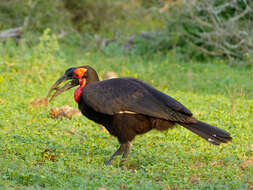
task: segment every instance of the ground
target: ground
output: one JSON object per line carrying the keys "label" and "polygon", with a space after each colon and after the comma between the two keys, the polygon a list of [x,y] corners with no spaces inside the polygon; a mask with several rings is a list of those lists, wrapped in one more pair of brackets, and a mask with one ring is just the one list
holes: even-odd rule
{"label": "ground", "polygon": [[[253,170],[252,166],[253,148],[253,85],[253,71],[251,66],[235,66],[229,65],[220,60],[215,60],[209,63],[185,62],[177,59],[173,52],[166,56],[160,55],[151,58],[120,54],[116,55],[109,55],[105,53],[78,52],[78,56],[74,56],[75,52],[66,52],[52,56],[50,52],[42,53],[35,53],[9,50],[14,53],[0,57],[0,183],[0,188],[8,189],[129,189],[253,189]],[[46,96],[50,87],[64,72],[69,67],[89,64],[95,68],[101,77],[108,71],[115,71],[120,77],[129,76],[138,78],[150,84],[181,102],[195,114],[193,115],[201,120],[221,128],[230,132],[233,138],[232,142],[218,146],[212,145],[180,126],[164,133],[153,131],[136,138],[129,158],[124,168],[119,167],[120,158],[116,159],[112,166],[106,167],[104,163],[118,147],[117,139],[111,136],[96,124],[82,116],[71,119],[52,119],[49,115],[49,109],[54,106],[61,106],[66,104],[77,108],[73,95],[74,90],[65,93],[56,98],[55,102],[49,104],[48,108],[35,108],[30,105],[31,100]]]}

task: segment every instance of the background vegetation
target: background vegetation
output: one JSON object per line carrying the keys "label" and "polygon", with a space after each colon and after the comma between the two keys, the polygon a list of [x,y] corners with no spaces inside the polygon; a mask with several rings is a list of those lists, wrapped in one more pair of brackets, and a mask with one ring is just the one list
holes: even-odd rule
{"label": "background vegetation", "polygon": [[[0,30],[4,31],[11,28],[22,27],[24,30],[20,38],[0,38],[0,189],[150,189],[252,189],[253,185],[253,146],[252,142],[253,136],[253,78],[251,36],[252,28],[252,2],[244,0],[240,1],[186,1],[147,1],[135,0],[129,1],[117,0],[113,1],[85,0],[58,1],[2,0],[0,4]],[[180,127],[164,133],[154,131],[136,138],[130,157],[125,168],[119,168],[119,157],[111,167],[105,167],[104,163],[118,146],[118,141],[95,124],[84,117],[75,117],[71,120],[64,118],[60,120],[50,118],[48,111],[51,107],[66,105],[77,107],[73,99],[73,91],[66,92],[59,97],[46,109],[32,107],[30,103],[34,99],[46,96],[50,87],[66,68],[88,64],[93,66],[102,78],[106,72],[111,71],[118,73],[120,77],[127,76],[137,77],[143,80],[183,103],[200,119],[229,131],[233,138],[232,142],[218,147],[211,145],[190,132]],[[222,12],[215,15],[213,10]],[[233,19],[233,26],[228,20]],[[45,154],[46,149],[51,151]]]}
{"label": "background vegetation", "polygon": [[237,63],[252,64],[252,59],[253,39],[252,35],[253,29],[253,2],[249,0],[206,0],[199,1],[195,0],[161,0],[157,1],[147,0],[116,0],[112,1],[108,0],[59,0],[55,1],[31,0],[2,0],[0,4],[0,29],[6,29],[16,27],[23,27],[25,31],[24,35],[29,42],[38,42],[38,37],[46,28],[50,28],[62,41],[69,42],[73,46],[73,42],[87,49],[98,49],[113,43],[122,48],[126,51],[130,50],[135,53],[143,55],[152,54],[158,52],[166,53],[172,49],[182,56],[186,60],[196,59],[199,61],[205,61],[211,57],[216,58],[218,57],[227,59],[231,62]]}

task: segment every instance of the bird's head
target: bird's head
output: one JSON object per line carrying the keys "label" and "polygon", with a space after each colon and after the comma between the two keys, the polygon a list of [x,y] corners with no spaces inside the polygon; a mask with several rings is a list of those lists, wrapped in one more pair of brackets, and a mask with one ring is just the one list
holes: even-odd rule
{"label": "bird's head", "polygon": [[[49,92],[47,97],[50,97],[51,93],[55,90],[57,91],[51,96],[50,100],[51,101],[57,96],[63,92],[68,90],[74,87],[79,85],[83,88],[89,84],[93,83],[94,82],[98,82],[99,80],[98,76],[96,72],[92,67],[88,66],[79,66],[81,67],[76,67],[70,68],[66,70],[64,75],[59,78],[51,88]],[[69,81],[63,87],[59,88],[59,85],[65,81]]]}

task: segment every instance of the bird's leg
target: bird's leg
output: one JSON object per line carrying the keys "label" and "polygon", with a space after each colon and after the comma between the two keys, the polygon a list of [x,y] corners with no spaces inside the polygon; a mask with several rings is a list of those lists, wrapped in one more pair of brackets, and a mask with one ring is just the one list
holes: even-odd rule
{"label": "bird's leg", "polygon": [[126,147],[126,144],[121,144],[120,146],[111,157],[105,164],[106,165],[111,165],[112,164],[112,160],[113,160],[115,156],[120,155],[122,154]]}
{"label": "bird's leg", "polygon": [[128,156],[130,152],[132,146],[132,142],[127,142],[125,145],[127,146],[125,147],[121,162],[120,163],[121,166],[124,164],[127,159]]}

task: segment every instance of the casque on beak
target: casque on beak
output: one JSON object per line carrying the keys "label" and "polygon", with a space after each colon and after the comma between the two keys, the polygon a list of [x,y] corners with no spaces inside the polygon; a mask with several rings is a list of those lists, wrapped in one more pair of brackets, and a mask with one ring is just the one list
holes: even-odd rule
{"label": "casque on beak", "polygon": [[[79,85],[79,83],[78,79],[72,77],[74,76],[70,75],[66,72],[63,76],[59,78],[51,88],[49,91],[48,96],[47,94],[48,99],[54,90],[56,91],[52,96],[49,101],[50,102],[55,99],[55,97],[59,95],[65,91],[69,89],[78,85]],[[68,80],[72,80],[70,81],[63,86],[64,87],[59,88],[59,85],[63,82]]]}

